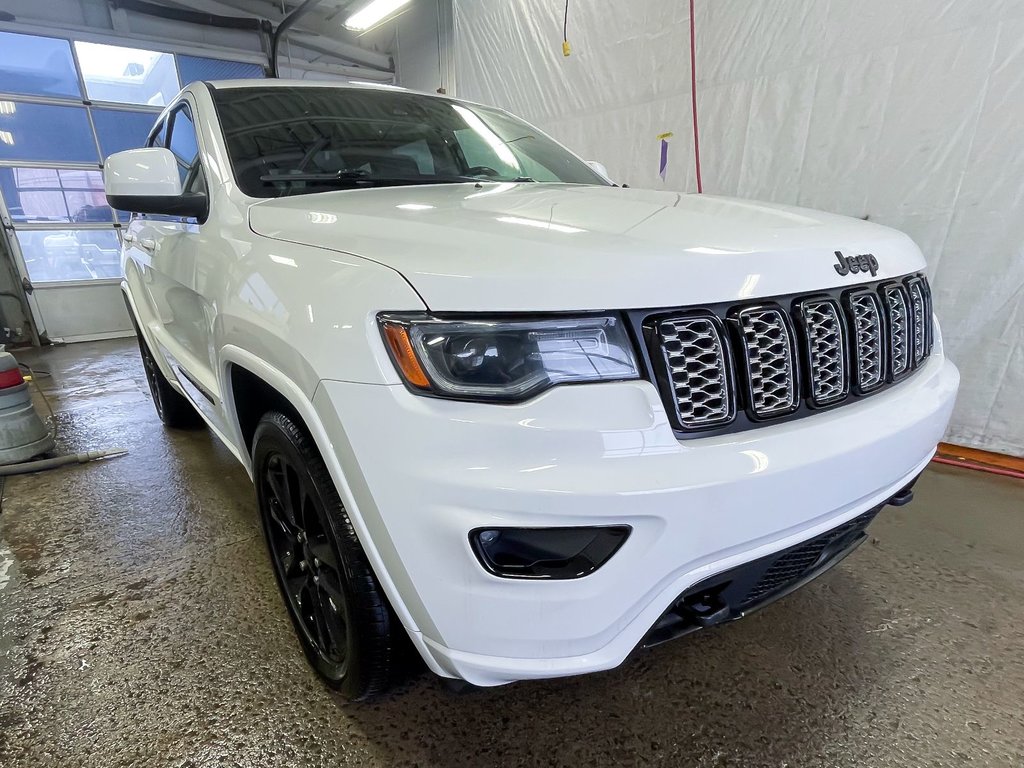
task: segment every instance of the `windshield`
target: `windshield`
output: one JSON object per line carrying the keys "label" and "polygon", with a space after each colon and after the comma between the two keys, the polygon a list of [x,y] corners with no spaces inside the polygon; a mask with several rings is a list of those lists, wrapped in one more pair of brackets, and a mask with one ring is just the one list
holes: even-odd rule
{"label": "windshield", "polygon": [[401,91],[322,87],[259,87],[214,90],[213,95],[236,179],[243,192],[254,197],[274,197],[324,191],[328,189],[486,181],[558,182],[599,185],[609,184],[584,163],[532,127],[499,110]]}

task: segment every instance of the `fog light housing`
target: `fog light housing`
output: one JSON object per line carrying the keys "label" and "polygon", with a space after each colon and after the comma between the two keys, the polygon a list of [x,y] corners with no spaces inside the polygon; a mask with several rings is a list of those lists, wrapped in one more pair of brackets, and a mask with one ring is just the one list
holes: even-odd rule
{"label": "fog light housing", "polygon": [[632,531],[629,525],[612,526],[527,528],[481,528],[471,531],[469,539],[474,552],[486,570],[494,575],[506,578],[541,579],[571,579],[583,577],[597,570],[621,547]]}

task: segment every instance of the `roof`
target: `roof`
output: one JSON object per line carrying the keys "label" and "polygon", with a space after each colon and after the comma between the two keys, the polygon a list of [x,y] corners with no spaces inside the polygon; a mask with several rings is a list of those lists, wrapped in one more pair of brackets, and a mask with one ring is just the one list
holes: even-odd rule
{"label": "roof", "polygon": [[272,78],[252,79],[220,80],[209,81],[209,85],[217,89],[265,88],[270,87],[316,87],[349,88],[379,90],[394,90],[416,92],[396,85],[368,81],[350,80],[345,81],[331,80],[307,80]]}
{"label": "roof", "polygon": [[206,81],[208,85],[215,89],[238,89],[276,87],[322,88],[352,89],[384,91],[397,91],[415,95],[437,98],[468,105],[488,106],[484,104],[444,94],[406,88],[392,84],[355,80],[304,80],[277,78],[268,78],[264,79],[247,79]]}

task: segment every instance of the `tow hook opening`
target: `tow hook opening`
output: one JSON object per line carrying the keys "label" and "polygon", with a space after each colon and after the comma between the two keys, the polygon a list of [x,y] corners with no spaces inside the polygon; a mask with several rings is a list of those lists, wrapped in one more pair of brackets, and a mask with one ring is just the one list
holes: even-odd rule
{"label": "tow hook opening", "polygon": [[719,596],[728,584],[724,584],[711,591],[703,592],[699,594],[684,598],[679,605],[680,612],[688,614],[697,625],[706,628],[725,621],[731,617],[731,607]]}

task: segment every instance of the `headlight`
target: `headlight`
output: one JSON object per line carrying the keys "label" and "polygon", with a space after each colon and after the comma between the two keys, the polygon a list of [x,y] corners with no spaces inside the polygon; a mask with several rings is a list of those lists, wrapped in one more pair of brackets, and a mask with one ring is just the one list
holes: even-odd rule
{"label": "headlight", "polygon": [[638,367],[628,335],[621,319],[615,315],[578,318],[530,320],[502,319],[443,320],[423,315],[396,315],[384,314],[379,319],[385,340],[396,366],[409,386],[418,391],[456,399],[514,401],[524,400],[556,384],[632,379],[638,378]]}

